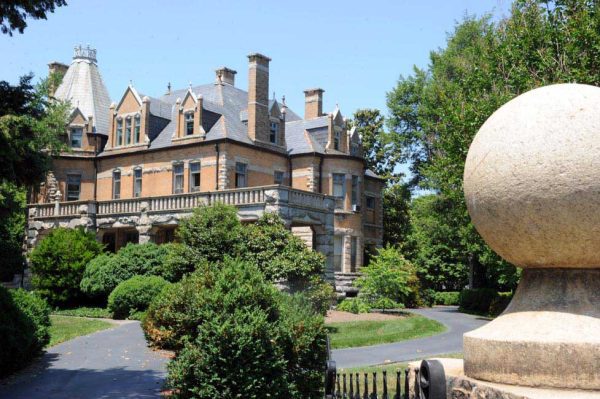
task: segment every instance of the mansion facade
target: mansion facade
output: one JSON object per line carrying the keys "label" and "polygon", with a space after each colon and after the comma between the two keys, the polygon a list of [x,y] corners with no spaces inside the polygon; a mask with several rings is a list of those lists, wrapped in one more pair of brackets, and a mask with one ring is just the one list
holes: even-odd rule
{"label": "mansion facade", "polygon": [[52,171],[43,185],[29,200],[28,243],[30,248],[51,229],[58,226],[83,226],[96,232],[98,237],[112,252],[129,242],[170,242],[179,220],[200,205],[222,202],[237,206],[240,220],[251,222],[265,212],[277,212],[293,232],[327,257],[328,274],[356,272],[365,262],[365,254],[382,245],[382,190],[385,182],[366,167],[359,135],[355,129],[349,129],[338,107],[328,114],[323,112],[323,90],[319,88],[306,90],[304,116],[299,115],[287,107],[285,101],[269,97],[269,57],[255,53],[248,56],[248,92],[236,87],[235,70],[225,67],[217,68],[214,82],[177,90],[168,89],[162,96],[154,97],[143,94],[130,84],[116,103],[111,101],[98,68],[95,50],[78,46],[70,66],[55,62],[49,64],[50,71],[63,75],[62,81],[53,94],[55,98],[71,102],[72,110],[65,139],[70,149],[55,158]]}

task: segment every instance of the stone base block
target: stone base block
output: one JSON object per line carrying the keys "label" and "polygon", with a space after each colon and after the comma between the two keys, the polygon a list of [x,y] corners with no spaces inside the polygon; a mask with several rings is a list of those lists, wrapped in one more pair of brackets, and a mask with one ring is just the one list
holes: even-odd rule
{"label": "stone base block", "polygon": [[[449,399],[600,399],[600,391],[558,389],[536,388],[494,383],[478,380],[465,376],[464,372],[463,361],[460,359],[436,359],[443,363],[446,379],[446,398]],[[409,364],[409,398],[414,399],[421,398],[418,394],[419,391],[417,375],[421,362],[413,362]]]}

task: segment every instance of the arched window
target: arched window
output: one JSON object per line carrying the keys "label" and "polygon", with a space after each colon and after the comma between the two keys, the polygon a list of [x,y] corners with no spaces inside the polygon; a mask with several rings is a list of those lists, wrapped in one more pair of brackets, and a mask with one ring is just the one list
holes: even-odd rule
{"label": "arched window", "polygon": [[192,112],[187,112],[185,115],[185,131],[186,135],[193,135],[194,131],[194,113]]}
{"label": "arched window", "polygon": [[125,132],[125,139],[126,145],[132,144],[131,143],[131,139],[132,139],[131,135],[132,131],[132,120],[131,116],[128,116],[126,119]]}
{"label": "arched window", "polygon": [[116,146],[122,146],[123,144],[123,121],[120,117],[118,120],[117,118],[116,138]]}
{"label": "arched window", "polygon": [[140,143],[141,122],[141,120],[140,115],[136,115],[135,117],[134,130],[134,144],[136,144]]}

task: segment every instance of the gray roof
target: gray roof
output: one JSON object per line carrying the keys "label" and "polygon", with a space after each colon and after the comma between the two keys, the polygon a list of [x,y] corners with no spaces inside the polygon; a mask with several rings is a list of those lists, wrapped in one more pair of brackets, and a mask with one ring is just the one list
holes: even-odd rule
{"label": "gray roof", "polygon": [[109,109],[111,101],[94,59],[83,57],[79,57],[76,55],[63,78],[61,83],[54,94],[57,99],[70,102],[73,109],[79,109],[86,118],[92,115],[94,132],[107,135],[109,124]]}

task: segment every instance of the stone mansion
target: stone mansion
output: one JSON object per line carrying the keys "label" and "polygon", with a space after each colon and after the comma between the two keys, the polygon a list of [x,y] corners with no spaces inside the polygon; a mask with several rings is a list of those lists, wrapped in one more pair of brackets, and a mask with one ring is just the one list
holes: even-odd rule
{"label": "stone mansion", "polygon": [[222,202],[236,206],[241,220],[251,222],[265,212],[277,212],[293,232],[327,257],[328,274],[356,272],[363,264],[364,255],[382,244],[382,191],[384,181],[366,168],[359,135],[354,129],[348,129],[339,108],[324,114],[322,107],[324,89],[317,88],[305,90],[305,107],[303,118],[286,106],[285,99],[269,98],[269,57],[255,53],[248,56],[248,92],[236,87],[235,70],[225,67],[217,68],[214,82],[177,90],[168,89],[162,96],[154,97],[143,94],[130,84],[117,102],[111,102],[97,65],[96,50],[78,46],[70,66],[55,62],[49,64],[50,71],[63,75],[61,83],[53,92],[55,99],[70,101],[72,109],[65,139],[71,149],[55,158],[52,171],[45,182],[29,201],[28,244],[30,248],[51,229],[58,226],[74,227],[83,226],[96,232],[98,238],[112,252],[129,242],[168,242],[173,240],[178,221],[200,205]]}

